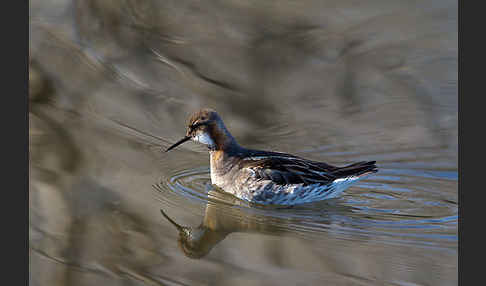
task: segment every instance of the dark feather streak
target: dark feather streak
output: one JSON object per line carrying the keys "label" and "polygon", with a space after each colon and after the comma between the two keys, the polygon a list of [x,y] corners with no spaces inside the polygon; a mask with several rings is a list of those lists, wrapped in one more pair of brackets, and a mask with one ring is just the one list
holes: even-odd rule
{"label": "dark feather streak", "polygon": [[262,157],[261,159],[253,160],[242,160],[243,167],[252,168],[255,172],[256,179],[269,180],[278,185],[295,184],[301,184],[306,185],[318,183],[327,184],[337,179],[352,176],[358,176],[365,173],[377,171],[375,161],[364,162],[359,162],[342,167],[333,166],[325,163],[312,161],[288,154],[283,153],[260,151],[249,150],[251,157],[257,158]]}

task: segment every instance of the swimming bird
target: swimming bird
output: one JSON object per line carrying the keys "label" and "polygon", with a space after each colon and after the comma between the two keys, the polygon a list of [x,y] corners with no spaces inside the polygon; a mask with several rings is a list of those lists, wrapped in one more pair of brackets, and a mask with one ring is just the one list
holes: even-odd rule
{"label": "swimming bird", "polygon": [[323,162],[313,161],[289,154],[270,151],[252,150],[240,146],[228,130],[217,112],[211,109],[201,109],[191,115],[188,122],[186,136],[168,148],[166,152],[187,141],[192,140],[207,146],[210,154],[210,169],[211,183],[241,199],[253,203],[265,205],[293,205],[312,202],[337,197],[350,185],[378,171],[374,161],[363,161],[341,167],[334,166]]}

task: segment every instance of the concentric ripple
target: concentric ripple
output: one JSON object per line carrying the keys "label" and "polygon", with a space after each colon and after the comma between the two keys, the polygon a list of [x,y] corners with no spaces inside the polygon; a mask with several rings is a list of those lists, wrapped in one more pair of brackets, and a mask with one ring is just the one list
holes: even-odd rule
{"label": "concentric ripple", "polygon": [[[432,171],[413,169],[380,168],[379,173],[349,188],[341,198],[296,206],[289,208],[255,207],[228,194],[211,185],[209,167],[200,167],[178,171],[165,181],[155,185],[157,192],[157,198],[166,204],[174,206],[201,216],[201,210],[209,206],[219,208],[221,216],[233,217],[236,221],[247,220],[259,225],[258,230],[272,229],[302,235],[309,235],[327,232],[344,237],[363,236],[390,243],[409,244],[450,249],[454,250],[457,246],[458,205],[454,190],[457,189],[457,173],[449,171]],[[446,192],[443,188],[450,188],[451,192]],[[439,187],[441,191],[435,191]]]}

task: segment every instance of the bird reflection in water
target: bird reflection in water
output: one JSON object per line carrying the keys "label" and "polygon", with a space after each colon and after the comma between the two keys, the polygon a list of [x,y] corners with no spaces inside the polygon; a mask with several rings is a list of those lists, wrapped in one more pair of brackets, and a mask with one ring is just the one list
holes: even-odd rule
{"label": "bird reflection in water", "polygon": [[[187,257],[197,259],[204,257],[220,242],[233,232],[258,233],[262,233],[270,235],[279,235],[290,231],[294,228],[289,226],[298,224],[302,219],[295,216],[283,217],[268,216],[264,214],[255,212],[252,208],[238,206],[242,203],[233,196],[216,191],[211,190],[208,194],[209,197],[218,199],[225,203],[209,201],[206,206],[204,218],[200,225],[196,227],[181,226],[171,218],[161,209],[162,215],[179,231],[178,244],[180,248]],[[328,212],[323,218],[322,208],[317,215],[320,223],[327,224],[331,217]],[[348,210],[351,207],[332,205],[327,205],[332,214],[336,211]],[[298,211],[296,207],[286,207],[287,211],[295,210]],[[228,204],[228,200],[231,200],[231,204]],[[312,211],[312,208],[305,210]],[[320,203],[319,208],[322,207]]]}

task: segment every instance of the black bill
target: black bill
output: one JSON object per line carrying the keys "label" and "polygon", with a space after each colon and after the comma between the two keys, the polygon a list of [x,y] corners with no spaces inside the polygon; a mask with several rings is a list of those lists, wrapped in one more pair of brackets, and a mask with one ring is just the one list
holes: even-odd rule
{"label": "black bill", "polygon": [[174,144],[167,149],[166,152],[170,151],[171,150],[181,144],[191,139],[191,137],[189,136],[187,136],[185,137]]}

